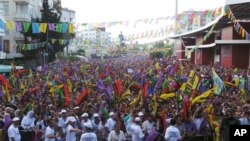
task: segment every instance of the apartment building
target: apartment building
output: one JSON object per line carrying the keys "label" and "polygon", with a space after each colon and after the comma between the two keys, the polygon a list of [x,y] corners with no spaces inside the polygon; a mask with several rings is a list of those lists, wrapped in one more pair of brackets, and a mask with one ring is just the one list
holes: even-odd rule
{"label": "apartment building", "polygon": [[[44,0],[0,0],[0,5],[2,5],[4,13],[5,20],[18,21],[26,21],[30,22],[32,18],[41,17],[41,15],[40,11],[42,8],[42,1]],[[9,30],[5,28],[5,35],[3,38],[3,45],[2,49],[6,54],[6,58],[8,59],[21,57],[24,56],[20,53],[16,51],[16,45],[24,43],[24,36],[20,33],[17,31],[13,30]]]}

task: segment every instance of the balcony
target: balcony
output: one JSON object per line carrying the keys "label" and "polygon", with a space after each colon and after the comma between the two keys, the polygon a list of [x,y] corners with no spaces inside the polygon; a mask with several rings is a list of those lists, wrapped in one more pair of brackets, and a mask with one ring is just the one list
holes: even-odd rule
{"label": "balcony", "polygon": [[23,13],[16,13],[14,19],[16,21],[31,21],[31,15],[30,15]]}
{"label": "balcony", "polygon": [[27,4],[31,2],[31,0],[13,0],[17,3],[26,3]]}
{"label": "balcony", "polygon": [[22,34],[18,32],[17,31],[14,35],[15,40],[24,40],[24,38],[23,34]]}

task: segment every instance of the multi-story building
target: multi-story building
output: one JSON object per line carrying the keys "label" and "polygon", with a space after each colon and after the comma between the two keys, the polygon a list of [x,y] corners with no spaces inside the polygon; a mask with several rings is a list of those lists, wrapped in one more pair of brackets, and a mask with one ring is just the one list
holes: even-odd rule
{"label": "multi-story building", "polygon": [[6,55],[3,51],[3,44],[2,41],[3,43],[3,38],[5,35],[3,23],[4,21],[5,23],[4,16],[3,6],[0,2],[0,59],[5,58]]}
{"label": "multi-story building", "polygon": [[[25,21],[29,22],[34,18],[41,18],[41,12],[43,0],[0,0],[0,5],[2,5],[3,13],[4,13],[3,17],[7,20],[14,21]],[[16,50],[16,46],[19,44],[23,44],[24,42],[24,36],[19,32],[15,30],[9,30],[5,28],[5,36],[3,37],[1,33],[1,28],[0,31],[0,41],[2,41],[2,51],[7,54],[6,55],[7,60],[8,59],[12,58],[23,57],[23,55]],[[62,8],[62,16],[61,21],[64,22],[71,23],[75,21],[75,11],[70,10],[66,8]],[[58,0],[48,0],[48,2],[51,9],[53,7],[53,3]],[[2,19],[1,16],[1,7],[0,10],[0,19]]]}
{"label": "multi-story building", "polygon": [[[25,21],[30,22],[32,18],[42,17],[40,11],[42,7],[42,0],[0,0],[0,3],[3,7],[4,15],[6,20],[17,21]],[[18,31],[5,29],[5,37],[3,37],[3,50],[6,54],[6,58],[9,58],[22,57],[22,54],[17,52],[16,49],[16,45],[18,44],[22,44],[24,41],[24,36],[20,33]]]}
{"label": "multi-story building", "polygon": [[75,23],[75,11],[73,10],[71,10],[67,8],[62,8],[61,13],[62,11],[62,15],[60,21],[62,22],[71,23]]}
{"label": "multi-story building", "polygon": [[[60,21],[66,23],[75,23],[75,11],[73,10],[71,10],[67,8],[62,8],[61,13],[62,11],[62,13]],[[68,52],[71,52],[76,50],[74,45],[70,44],[72,45],[67,46],[64,50],[65,55],[67,55]]]}
{"label": "multi-story building", "polygon": [[84,30],[81,35],[82,37],[83,42],[86,43],[88,44],[86,45],[101,47],[108,47],[110,45],[111,41],[110,33],[105,31],[105,29],[103,28],[98,28],[94,29]]}

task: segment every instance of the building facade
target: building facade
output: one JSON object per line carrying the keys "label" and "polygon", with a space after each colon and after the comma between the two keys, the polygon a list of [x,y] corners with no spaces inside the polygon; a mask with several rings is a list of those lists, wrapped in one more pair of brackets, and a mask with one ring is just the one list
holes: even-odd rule
{"label": "building facade", "polygon": [[3,51],[3,39],[5,35],[3,23],[5,22],[4,13],[3,6],[1,2],[0,5],[0,59],[2,59],[6,57],[6,55]]}
{"label": "building facade", "polygon": [[[178,34],[172,37],[172,38],[177,40],[177,56],[180,60],[189,60],[193,63],[200,65],[208,65],[216,63],[220,64],[220,65],[225,67],[250,68],[250,40],[245,38],[247,35],[243,36],[237,29],[235,25],[231,20],[228,15],[223,15],[216,20],[212,22],[208,25],[200,28],[196,30],[188,32],[184,34]],[[242,26],[247,33],[250,33],[250,15],[248,11],[250,10],[250,0],[241,0],[237,1],[233,0],[228,0],[226,4],[230,9],[232,13],[235,17],[240,26]],[[214,24],[214,29],[208,38],[205,41],[204,38],[211,29]],[[183,40],[178,40],[180,38]],[[201,41],[203,43],[200,45]]]}
{"label": "building facade", "polygon": [[[0,4],[4,7],[3,8],[5,20],[18,21],[25,21],[30,22],[32,18],[40,18],[41,16],[40,9],[41,11],[42,5],[42,0],[0,0]],[[5,35],[3,38],[3,50],[6,54],[6,58],[8,59],[13,58],[20,57],[24,56],[21,53],[17,52],[16,47],[17,44],[21,44],[24,43],[24,36],[20,33],[17,31],[13,30],[9,30],[5,28]]]}

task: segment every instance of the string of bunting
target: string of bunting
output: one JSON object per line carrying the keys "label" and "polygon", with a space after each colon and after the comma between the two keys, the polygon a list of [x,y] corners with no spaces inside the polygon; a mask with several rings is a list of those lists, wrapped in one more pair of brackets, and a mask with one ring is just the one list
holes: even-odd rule
{"label": "string of bunting", "polygon": [[44,33],[48,32],[47,31],[47,28],[50,31],[62,33],[74,33],[74,25],[71,23],[44,23],[26,22],[22,22],[16,21],[6,20],[6,22],[0,20],[0,28],[5,29],[5,28],[9,30],[15,30],[15,31],[27,33],[31,27],[31,29],[33,34]]}
{"label": "string of bunting", "polygon": [[[198,12],[184,13],[180,14],[176,17],[177,21],[177,22],[176,26],[172,25],[171,25],[157,29],[146,31],[139,33],[127,35],[124,36],[126,42],[127,41],[131,41],[146,38],[153,38],[166,37],[166,36],[171,34],[172,32],[173,34],[176,29],[177,33],[179,33],[187,32],[187,31],[195,29],[201,26],[201,22],[204,26],[205,25],[211,22],[213,19],[218,17],[219,16],[220,16],[224,9],[221,7],[219,8],[218,8],[213,12],[212,12],[208,10],[200,12],[201,13],[197,15],[193,13],[200,13]],[[116,37],[112,39],[115,41],[118,41],[119,39],[120,38]],[[203,18],[205,18],[206,19],[204,23]],[[191,23],[193,26],[197,26],[196,27],[192,27]]]}
{"label": "string of bunting", "polygon": [[[46,42],[38,42],[40,43],[36,43],[22,44],[18,44],[16,45],[16,49],[20,51],[28,51],[35,50],[41,48],[42,48],[48,43]],[[50,38],[52,39],[48,39],[50,40],[52,45],[56,44],[55,43],[55,42],[59,42],[60,45],[65,45],[70,41],[68,40],[62,39],[58,39]]]}
{"label": "string of bunting", "polygon": [[[138,23],[151,24],[159,24],[161,20],[162,21],[172,20],[183,21],[181,20],[187,21],[188,19],[189,23],[193,22],[193,18],[194,19],[198,17],[215,17],[220,13],[217,13],[221,11],[221,7],[211,10],[199,11],[193,11],[188,14],[182,14],[184,13],[179,14],[176,16],[169,16],[165,17],[151,18],[142,19],[134,20],[128,21],[130,20],[124,21],[118,21],[94,23],[84,23],[80,24],[83,26],[87,26],[104,27],[110,27],[118,25],[130,26],[132,23],[135,28],[138,24]],[[186,23],[187,25],[187,22]]]}
{"label": "string of bunting", "polygon": [[241,25],[237,20],[229,6],[225,6],[225,10],[227,17],[231,20],[234,25],[234,28],[241,37],[247,39],[245,40],[249,40],[249,34]]}

